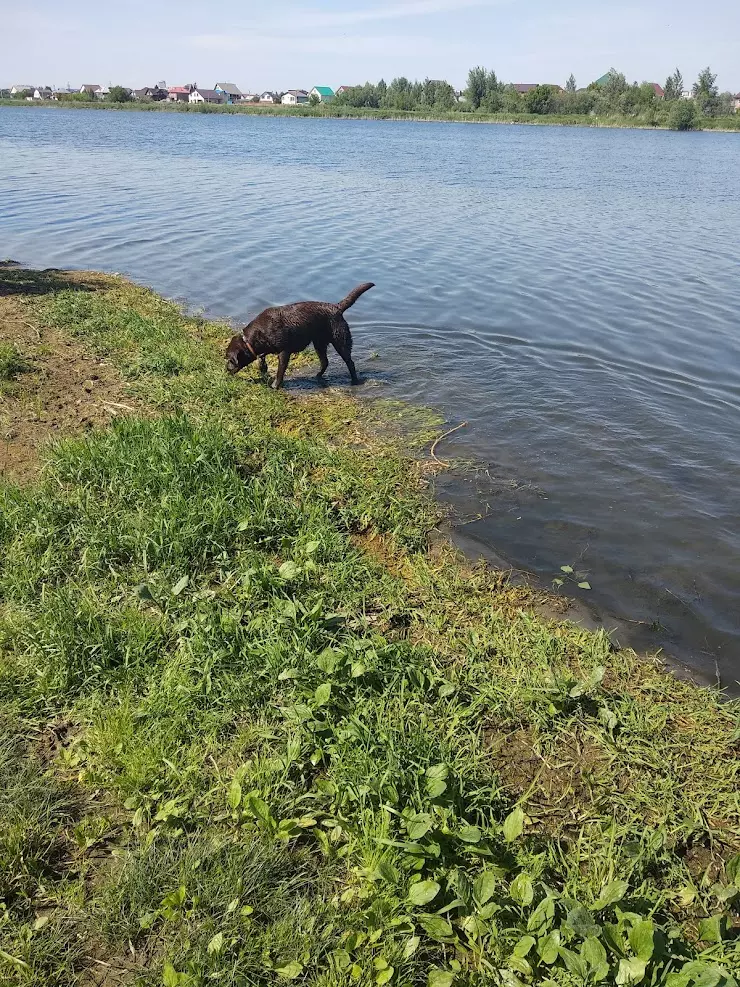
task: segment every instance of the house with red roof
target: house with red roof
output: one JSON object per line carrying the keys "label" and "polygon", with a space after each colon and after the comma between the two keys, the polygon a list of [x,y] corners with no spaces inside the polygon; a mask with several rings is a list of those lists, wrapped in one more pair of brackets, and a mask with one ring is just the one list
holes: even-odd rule
{"label": "house with red roof", "polygon": [[168,101],[177,102],[188,102],[190,94],[197,86],[194,84],[188,84],[183,86],[172,86],[168,87]]}

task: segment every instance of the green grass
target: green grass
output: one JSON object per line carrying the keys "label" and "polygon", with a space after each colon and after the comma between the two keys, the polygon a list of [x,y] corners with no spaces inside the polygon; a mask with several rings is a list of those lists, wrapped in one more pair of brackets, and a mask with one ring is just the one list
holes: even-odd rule
{"label": "green grass", "polygon": [[109,971],[142,985],[279,984],[289,979],[319,987],[346,985],[628,984],[733,987],[740,962],[737,910],[740,893],[739,707],[706,690],[673,679],[652,661],[612,649],[606,636],[536,617],[536,595],[427,543],[440,514],[424,489],[425,464],[403,451],[428,436],[431,418],[402,415],[403,436],[389,409],[331,390],[304,399],[224,374],[220,355],[227,328],[183,317],[176,306],[120,279],[98,279],[89,291],[55,289],[30,301],[36,324],[56,327],[116,361],[148,413],[49,448],[42,480],[34,486],[3,488],[0,521],[0,683],[6,766],[0,781],[0,983],[69,985]]}
{"label": "green grass", "polygon": [[29,369],[28,363],[20,352],[15,344],[0,341],[0,385],[15,380],[22,373]]}
{"label": "green grass", "polygon": [[[666,129],[668,125],[668,111],[650,112],[635,117],[617,114],[599,115],[512,113],[508,112],[490,113],[480,110],[473,112],[462,110],[437,111],[432,108],[406,111],[387,108],[379,109],[326,104],[315,107],[305,106],[263,106],[252,104],[224,105],[157,102],[145,103],[137,102],[125,103],[61,101],[23,101],[11,100],[0,100],[0,106],[13,106],[91,110],[190,113],[231,114],[278,117],[282,116],[324,119],[328,118],[433,122],[520,124],[638,129]],[[740,113],[725,117],[697,117],[695,130],[740,131]]]}

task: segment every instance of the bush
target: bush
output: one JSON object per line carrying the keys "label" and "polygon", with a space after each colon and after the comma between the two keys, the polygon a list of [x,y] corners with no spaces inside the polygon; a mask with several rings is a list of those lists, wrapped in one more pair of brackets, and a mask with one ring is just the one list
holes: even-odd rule
{"label": "bush", "polygon": [[680,131],[687,131],[695,129],[697,122],[697,114],[695,105],[692,100],[681,100],[675,102],[670,111],[668,118],[668,125],[670,129]]}
{"label": "bush", "polygon": [[132,94],[128,89],[122,86],[111,86],[109,93],[109,101],[120,103],[132,101]]}

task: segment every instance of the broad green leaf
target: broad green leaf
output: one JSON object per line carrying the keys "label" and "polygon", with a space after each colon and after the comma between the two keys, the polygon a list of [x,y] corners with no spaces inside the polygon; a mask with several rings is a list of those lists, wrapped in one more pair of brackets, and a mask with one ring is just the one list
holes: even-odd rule
{"label": "broad green leaf", "polygon": [[652,958],[654,947],[654,927],[652,921],[648,920],[640,920],[629,930],[629,940],[631,948],[638,958],[647,962]]}
{"label": "broad green leaf", "polygon": [[521,938],[517,943],[513,950],[513,955],[522,958],[527,956],[537,941],[531,936],[528,935]]}
{"label": "broad green leaf", "polygon": [[520,905],[527,906],[531,904],[534,896],[532,881],[530,877],[526,872],[521,872],[512,882],[510,888],[510,893],[513,899]]}
{"label": "broad green leaf", "polygon": [[287,979],[295,979],[303,973],[304,966],[297,960],[293,960],[274,967],[275,972],[280,976]]}
{"label": "broad green leaf", "polygon": [[572,566],[566,565],[564,565],[560,567],[561,571],[567,574],[572,574],[574,570]]}
{"label": "broad green leaf", "polygon": [[207,946],[207,951],[209,955],[218,954],[220,953],[223,947],[224,940],[224,936],[223,932],[217,932],[210,940]]}
{"label": "broad green leaf", "polygon": [[427,980],[427,987],[451,987],[455,979],[455,974],[451,971],[435,968],[429,972]]}
{"label": "broad green leaf", "polygon": [[259,820],[268,825],[274,825],[274,820],[267,804],[261,799],[251,795],[248,799],[248,805],[250,810]]}
{"label": "broad green leaf", "polygon": [[433,881],[422,881],[411,885],[408,894],[408,899],[413,905],[422,906],[430,902],[436,897],[440,890],[440,885]]}
{"label": "broad green leaf", "polygon": [[588,975],[588,968],[584,960],[577,954],[571,950],[561,946],[558,951],[568,971],[576,977],[584,982]]}
{"label": "broad green leaf", "polygon": [[322,707],[326,705],[330,699],[332,688],[331,683],[327,682],[318,686],[315,691],[314,700],[317,707]]}
{"label": "broad green leaf", "polygon": [[438,941],[443,941],[449,939],[453,936],[453,929],[449,922],[440,916],[436,915],[423,914],[416,917],[419,923],[430,937]]}
{"label": "broad green leaf", "polygon": [[420,936],[413,936],[407,940],[404,946],[403,953],[403,958],[406,960],[410,958],[418,949],[420,942]]}
{"label": "broad green leaf", "polygon": [[644,977],[646,969],[646,962],[639,958],[622,958],[620,960],[615,983],[620,986],[635,984],[639,983]]}
{"label": "broad green leaf", "polygon": [[566,920],[567,925],[578,935],[584,938],[591,936],[598,936],[601,931],[600,927],[596,924],[590,912],[584,906],[578,905],[569,911]]}
{"label": "broad green leaf", "polygon": [[432,827],[432,817],[427,813],[418,813],[410,818],[407,823],[407,835],[411,841],[417,841],[429,832]]}
{"label": "broad green leaf", "polygon": [[350,966],[352,962],[350,954],[346,949],[335,949],[330,955],[333,959],[337,967],[341,970],[345,970]]}
{"label": "broad green leaf", "polygon": [[173,596],[178,596],[187,586],[189,582],[189,576],[183,575],[177,582],[173,587],[171,592]]}
{"label": "broad green leaf", "polygon": [[508,959],[508,966],[512,969],[522,974],[526,977],[530,977],[532,973],[532,969],[527,960],[514,954],[511,954]]}
{"label": "broad green leaf", "polygon": [[311,541],[306,544],[304,551],[307,555],[314,554],[318,550],[320,543],[319,541]]}
{"label": "broad green leaf", "polygon": [[524,825],[525,816],[523,810],[517,805],[503,822],[503,831],[504,839],[508,842],[513,842],[522,834]]}
{"label": "broad green leaf", "polygon": [[427,796],[432,799],[438,798],[447,790],[447,783],[441,780],[431,780],[427,779],[426,786]]}
{"label": "broad green leaf", "polygon": [[490,900],[495,892],[497,881],[496,876],[490,871],[485,871],[477,876],[474,882],[473,889],[474,896],[479,905],[483,905]]}
{"label": "broad green leaf", "polygon": [[157,603],[149,587],[145,582],[136,586],[135,591],[139,598],[148,602],[152,602]]}
{"label": "broad green leaf", "polygon": [[231,808],[235,809],[240,805],[242,797],[242,787],[238,779],[234,777],[230,784],[228,792],[228,803]]}
{"label": "broad green leaf", "polygon": [[578,583],[578,587],[585,590],[591,590],[591,584],[587,581],[583,581]]}
{"label": "broad green leaf", "polygon": [[617,903],[623,899],[627,892],[629,887],[628,882],[624,880],[619,879],[611,882],[603,888],[599,897],[593,906],[593,910],[598,911]]}
{"label": "broad green leaf", "polygon": [[559,954],[560,936],[559,931],[555,930],[538,942],[537,949],[538,954],[542,962],[547,965],[551,965],[556,962]]}
{"label": "broad green leaf", "polygon": [[388,966],[376,973],[375,980],[376,984],[381,987],[392,979],[394,974],[394,969],[392,966]]}
{"label": "broad green leaf", "polygon": [[449,767],[444,763],[438,763],[427,768],[425,772],[426,777],[430,780],[446,780],[449,773]]}
{"label": "broad green leaf", "polygon": [[278,571],[281,578],[285,580],[292,580],[298,575],[299,569],[295,562],[289,560],[285,562],[280,566]]}
{"label": "broad green leaf", "polygon": [[458,831],[458,837],[463,841],[470,844],[475,844],[479,843],[482,837],[481,830],[475,826],[467,826]]}
{"label": "broad green leaf", "polygon": [[736,886],[740,887],[740,852],[731,858],[725,865],[725,869],[728,881]]}
{"label": "broad green leaf", "polygon": [[396,869],[390,861],[386,859],[380,861],[376,869],[376,874],[389,884],[395,884],[398,879],[398,874]]}
{"label": "broad green leaf", "polygon": [[162,974],[164,987],[179,987],[183,982],[184,977],[181,973],[177,972],[172,964],[167,961],[164,965]]}
{"label": "broad green leaf", "polygon": [[540,932],[546,930],[554,918],[554,901],[552,897],[548,895],[541,901],[529,917],[526,930],[531,931]]}
{"label": "broad green leaf", "polygon": [[594,937],[588,937],[581,946],[580,954],[590,970],[592,978],[598,982],[606,978],[609,972],[609,966],[606,951],[600,941]]}
{"label": "broad green leaf", "polygon": [[722,916],[716,915],[703,919],[699,924],[699,939],[705,942],[716,943],[720,943],[723,937],[722,932]]}
{"label": "broad green leaf", "polygon": [[300,678],[300,670],[294,667],[290,667],[292,668],[285,669],[279,673],[278,678],[279,681],[285,681],[291,679]]}

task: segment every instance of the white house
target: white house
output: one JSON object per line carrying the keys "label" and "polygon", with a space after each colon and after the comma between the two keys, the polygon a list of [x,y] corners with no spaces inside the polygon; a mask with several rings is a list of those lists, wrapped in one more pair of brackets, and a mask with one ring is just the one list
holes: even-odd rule
{"label": "white house", "polygon": [[110,91],[109,87],[104,86],[100,86],[95,90],[94,94],[96,98],[101,100],[106,99],[109,95]]}
{"label": "white house", "polygon": [[292,105],[307,104],[309,101],[309,94],[303,90],[288,90],[283,96],[281,102],[285,105]]}
{"label": "white house", "polygon": [[222,94],[226,103],[237,103],[243,100],[243,94],[239,88],[233,83],[216,83],[214,87],[214,91]]}
{"label": "white house", "polygon": [[33,94],[33,98],[37,100],[48,99],[52,98],[52,91],[50,87],[35,87]]}
{"label": "white house", "polygon": [[96,93],[101,87],[96,84],[83,84],[79,89],[80,94],[87,93],[88,95],[92,95]]}
{"label": "white house", "polygon": [[188,103],[202,103],[221,104],[225,102],[226,98],[224,94],[215,90],[196,88],[191,91],[188,98]]}
{"label": "white house", "polygon": [[32,92],[35,90],[36,86],[30,85],[19,84],[11,87],[10,91],[11,95],[16,95],[30,90]]}
{"label": "white house", "polygon": [[275,93],[268,91],[264,91],[266,92],[261,93],[259,98],[259,102],[264,103],[275,103],[280,101],[276,97]]}

